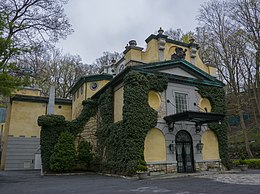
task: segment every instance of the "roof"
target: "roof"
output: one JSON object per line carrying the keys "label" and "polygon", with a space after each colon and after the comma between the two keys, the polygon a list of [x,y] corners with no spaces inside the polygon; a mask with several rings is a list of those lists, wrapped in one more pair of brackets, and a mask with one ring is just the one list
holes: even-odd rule
{"label": "roof", "polygon": [[[49,97],[36,96],[20,95],[16,94],[18,95],[15,95],[15,96],[11,98],[11,104],[14,101],[33,102],[40,103],[48,103],[49,99]],[[72,101],[69,99],[59,98],[55,98],[55,104],[59,104],[70,105],[72,104]]]}
{"label": "roof", "polygon": [[91,75],[85,76],[80,77],[77,81],[71,88],[69,91],[69,93],[73,93],[72,94],[76,92],[81,86],[83,84],[86,82],[98,81],[105,80],[110,80],[114,77],[112,75],[108,74],[99,74],[95,75]]}
{"label": "roof", "polygon": [[187,121],[194,122],[198,124],[200,124],[216,122],[222,121],[224,119],[225,115],[223,114],[208,112],[202,112],[190,111],[186,111],[184,112],[183,112],[171,115],[164,117],[164,120],[168,123],[182,121]]}
{"label": "roof", "polygon": [[[142,65],[128,67],[126,68],[115,77],[100,90],[95,94],[91,97],[93,98],[97,98],[98,97],[103,93],[110,87],[112,86],[116,86],[123,81],[124,76],[130,71],[133,70],[146,74],[150,74],[167,77],[168,78],[170,82],[178,83],[180,84],[196,86],[201,85],[217,87],[224,87],[224,84],[220,81],[200,69],[187,61],[183,59],[179,59],[175,60],[172,60],[160,62],[150,63]],[[170,67],[179,67],[183,69],[196,77],[196,79],[194,78],[187,77],[161,72],[158,70],[167,69]]]}
{"label": "roof", "polygon": [[[208,85],[212,86],[221,87],[225,86],[222,82],[218,80],[214,77],[210,75],[194,65],[183,59],[177,59],[175,60],[171,60],[160,62],[151,63],[143,65],[137,66],[136,67],[141,70],[146,71],[152,72],[155,74],[165,76],[169,78],[169,80],[171,80],[175,82],[185,83],[185,82],[190,85]],[[158,71],[160,70],[167,69],[170,67],[179,67],[190,73],[190,74],[195,76],[197,79],[180,76],[172,74],[164,73]]]}

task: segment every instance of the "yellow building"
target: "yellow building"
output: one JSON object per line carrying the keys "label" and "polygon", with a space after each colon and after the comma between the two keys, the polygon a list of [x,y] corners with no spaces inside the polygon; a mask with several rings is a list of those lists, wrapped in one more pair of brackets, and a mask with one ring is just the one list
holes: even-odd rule
{"label": "yellow building", "polygon": [[[40,96],[40,89],[26,88],[18,91],[15,96],[11,97],[8,105],[7,114],[5,125],[5,129],[3,135],[2,142],[2,146],[1,169],[6,170],[37,169],[41,168],[40,161],[40,128],[37,123],[38,117],[42,115],[46,115],[48,111],[48,104],[49,98]],[[63,99],[55,98],[55,104],[54,113],[63,115],[67,120],[71,120],[71,100],[67,99]]]}
{"label": "yellow building", "polygon": [[[208,127],[208,123],[221,121],[225,115],[218,113],[211,113],[212,108],[210,100],[200,95],[198,91],[200,86],[204,86],[216,88],[221,88],[225,85],[216,79],[216,69],[214,65],[207,65],[202,62],[198,54],[199,47],[192,38],[189,43],[185,43],[170,39],[164,34],[162,29],[160,28],[157,35],[153,34],[146,39],[146,48],[139,47],[134,39],[130,41],[123,52],[123,58],[102,69],[104,73],[112,73],[115,77],[91,99],[98,99],[107,89],[113,89],[113,120],[114,124],[127,123],[128,121],[124,120],[124,114],[128,114],[124,104],[126,96],[130,94],[125,92],[125,85],[124,80],[129,72],[134,71],[147,75],[151,74],[168,78],[169,82],[165,91],[159,92],[153,90],[149,91],[147,98],[149,106],[158,113],[157,125],[147,132],[144,142],[144,159],[148,165],[150,173],[157,172],[193,172],[197,170],[207,170],[211,168],[215,168],[219,169],[223,168],[220,156],[219,141],[216,134]],[[102,116],[98,116],[98,120],[103,120]],[[135,122],[142,122],[141,118]],[[109,147],[107,144],[102,146]],[[136,106],[134,102],[131,105]]]}
{"label": "yellow building", "polygon": [[[211,168],[222,168],[218,135],[208,127],[208,123],[221,121],[224,115],[212,111],[211,99],[201,96],[198,91],[201,86],[216,88],[221,88],[225,85],[216,79],[216,68],[212,65],[207,65],[202,62],[198,54],[198,46],[192,38],[188,44],[167,38],[160,27],[158,34],[152,34],[145,40],[147,44],[145,49],[138,46],[135,40],[130,40],[123,53],[123,57],[118,61],[114,61],[102,68],[101,74],[81,77],[71,89],[72,100],[56,99],[55,108],[55,114],[60,114],[65,116],[67,120],[76,119],[82,110],[82,101],[90,98],[98,101],[102,95],[112,91],[110,102],[106,102],[106,112],[102,112],[101,104],[99,101],[98,114],[90,119],[81,135],[91,142],[96,151],[101,148],[104,162],[110,158],[107,154],[112,153],[116,156],[117,150],[113,150],[113,143],[118,144],[122,143],[123,148],[128,145],[130,150],[136,149],[135,144],[139,134],[130,134],[128,138],[132,138],[129,142],[125,142],[123,138],[119,139],[113,135],[117,134],[119,138],[121,133],[127,130],[131,133],[131,127],[140,127],[146,118],[130,113],[139,120],[129,122],[128,108],[130,103],[132,109],[138,109],[140,105],[137,94],[146,99],[145,106],[149,111],[157,114],[157,123],[147,131],[139,151],[143,149],[143,156],[151,173],[186,172],[193,172],[197,170],[207,170]],[[38,96],[33,90],[22,95],[18,94],[12,98],[8,110],[4,143],[4,150],[2,158],[2,169],[17,169],[32,168],[35,163],[39,140],[40,129],[36,124],[38,116],[46,114],[48,98]],[[155,86],[150,88],[150,92],[136,93],[129,88],[129,84],[125,79],[132,72],[137,72],[141,75],[153,75],[168,79],[167,87],[163,90],[157,91]],[[30,157],[21,159],[19,164],[12,165],[7,163],[16,157],[13,153],[19,153],[18,149],[12,152],[9,143],[17,141],[17,145],[30,144],[34,145],[30,150]],[[103,138],[113,138],[108,141],[97,136],[97,130],[105,119],[104,117],[109,117],[106,127],[110,126]],[[132,83],[134,87],[140,87],[145,81],[138,83]],[[128,95],[132,95],[135,101],[129,102]],[[126,129],[127,123],[133,123],[133,125]],[[121,131],[112,131],[121,127]],[[109,163],[115,163],[122,159],[116,160]]]}

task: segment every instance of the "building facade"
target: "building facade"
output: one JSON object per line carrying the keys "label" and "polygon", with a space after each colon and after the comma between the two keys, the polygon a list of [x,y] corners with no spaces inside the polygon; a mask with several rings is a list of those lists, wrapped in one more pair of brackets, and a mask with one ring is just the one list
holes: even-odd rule
{"label": "building facade", "polygon": [[[113,75],[113,79],[92,96],[92,99],[99,99],[107,90],[112,89],[113,93],[113,121],[115,124],[123,121],[126,111],[124,107],[124,101],[126,97],[124,86],[125,86],[124,79],[129,72],[136,71],[142,74],[148,74],[166,77],[168,80],[167,88],[164,92],[149,91],[147,98],[148,103],[158,114],[157,125],[150,129],[145,137],[144,146],[144,159],[147,163],[151,173],[166,172],[193,172],[197,170],[224,169],[221,161],[218,135],[207,125],[211,123],[219,123],[223,120],[224,116],[221,112],[216,113],[212,113],[211,99],[204,98],[199,92],[199,87],[219,88],[223,88],[224,84],[216,79],[216,69],[214,65],[207,65],[202,62],[198,54],[198,46],[191,38],[190,43],[185,43],[173,40],[164,35],[161,28],[156,35],[152,34],[146,40],[147,45],[145,49],[138,46],[135,40],[131,40],[125,48],[123,58],[102,68],[102,73]],[[83,133],[85,138],[91,141],[93,145],[97,146],[96,137],[93,141],[93,134],[97,133],[99,122],[102,119],[99,114],[88,122]],[[74,89],[74,96],[77,92]],[[99,83],[91,82],[95,85]]]}
{"label": "building facade", "polygon": [[[220,169],[224,168],[220,157],[223,147],[216,130],[210,129],[209,124],[222,122],[224,115],[219,111],[212,111],[215,105],[211,98],[207,98],[199,92],[201,87],[222,89],[224,84],[216,79],[216,69],[214,65],[207,65],[202,62],[198,54],[199,47],[192,38],[188,44],[167,38],[160,27],[158,34],[152,34],[145,40],[147,44],[145,49],[138,46],[135,40],[130,40],[123,52],[124,56],[119,60],[103,67],[100,74],[81,77],[71,89],[72,100],[56,99],[55,104],[55,114],[64,115],[67,120],[76,119],[80,114],[83,107],[82,101],[89,98],[93,100],[100,101],[103,94],[112,91],[111,98],[111,103],[105,113],[111,115],[111,126],[126,125],[128,111],[126,105],[130,105],[127,96],[132,95],[138,100],[133,90],[130,95],[128,86],[125,79],[133,71],[145,76],[153,75],[167,79],[167,87],[160,91],[155,91],[153,85],[144,97],[145,103],[157,114],[157,122],[147,132],[141,146],[144,158],[151,173],[192,172],[200,170]],[[37,117],[46,113],[48,98],[43,98],[32,93],[18,94],[11,99],[8,111],[4,141],[4,153],[2,157],[2,169],[18,169],[33,168],[39,148],[40,129],[37,124]],[[108,160],[109,156],[105,156],[111,146],[107,144],[101,146],[99,136],[100,124],[104,121],[102,109],[99,102],[98,108],[98,113],[87,122],[83,131],[80,135],[91,143],[97,152],[102,146],[104,161]],[[138,123],[143,123],[140,118],[135,126],[139,127]],[[139,103],[132,102],[134,108]],[[130,140],[135,143],[135,136]],[[142,82],[136,83],[146,87]],[[129,149],[135,145],[129,144]]]}
{"label": "building facade", "polygon": [[[40,96],[40,89],[26,88],[18,91],[15,96],[11,97],[8,105],[7,112],[7,116],[5,122],[5,129],[3,132],[2,145],[1,170],[11,170],[34,169],[41,169],[40,148],[40,128],[37,123],[38,117],[42,115],[46,115],[48,111],[48,106],[49,98]],[[64,115],[66,119],[71,120],[71,100],[65,99],[61,99],[55,98],[55,106],[54,110],[55,114],[59,114]]]}

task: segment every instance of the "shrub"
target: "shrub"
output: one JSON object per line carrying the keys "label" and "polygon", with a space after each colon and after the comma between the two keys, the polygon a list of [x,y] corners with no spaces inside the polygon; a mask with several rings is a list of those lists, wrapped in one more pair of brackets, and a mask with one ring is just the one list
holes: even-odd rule
{"label": "shrub", "polygon": [[243,160],[239,159],[241,160],[234,160],[233,162],[234,166],[243,165],[248,165],[249,168],[256,169],[260,169],[260,159],[247,159]]}
{"label": "shrub", "polygon": [[139,160],[139,164],[137,166],[137,172],[141,172],[146,171],[148,170],[146,162],[143,160]]}
{"label": "shrub", "polygon": [[92,146],[91,145],[89,142],[83,140],[81,141],[80,142],[78,146],[78,154],[77,158],[78,160],[78,164],[81,169],[85,169],[89,168],[90,165],[93,160]]}
{"label": "shrub", "polygon": [[67,132],[63,132],[60,136],[57,143],[54,147],[54,149],[53,153],[50,158],[50,168],[52,171],[59,172],[65,172],[72,171],[75,166],[76,152],[74,144],[74,137],[71,133]]}

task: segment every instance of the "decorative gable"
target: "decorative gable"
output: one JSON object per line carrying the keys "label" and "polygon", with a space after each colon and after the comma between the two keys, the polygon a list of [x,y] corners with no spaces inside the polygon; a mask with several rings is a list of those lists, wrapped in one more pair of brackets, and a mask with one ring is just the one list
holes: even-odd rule
{"label": "decorative gable", "polygon": [[197,79],[197,78],[181,68],[177,67],[175,68],[165,69],[158,72],[166,73],[170,74],[175,75],[186,77]]}

